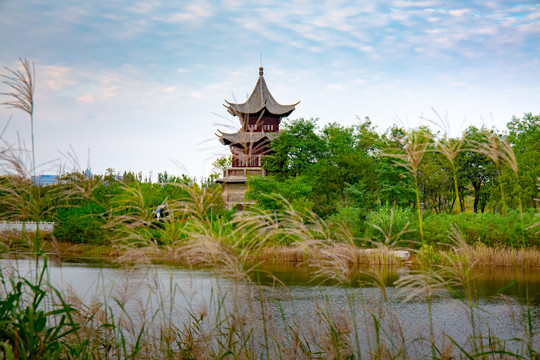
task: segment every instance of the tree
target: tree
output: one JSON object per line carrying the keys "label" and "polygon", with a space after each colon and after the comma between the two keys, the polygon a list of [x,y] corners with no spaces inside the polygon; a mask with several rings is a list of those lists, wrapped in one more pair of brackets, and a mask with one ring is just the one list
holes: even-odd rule
{"label": "tree", "polygon": [[228,155],[230,156],[222,156],[213,161],[212,166],[212,171],[209,177],[212,183],[213,182],[217,179],[223,176],[223,172],[228,168],[232,166],[232,156]]}
{"label": "tree", "polygon": [[471,126],[464,131],[464,149],[460,152],[456,158],[456,166],[459,182],[466,186],[469,184],[473,186],[474,206],[474,212],[477,213],[480,205],[481,212],[484,212],[487,202],[491,195],[489,187],[497,184],[497,175],[495,165],[486,155],[473,150],[478,143],[482,143],[486,141],[486,137],[490,131],[483,127],[479,129],[473,126]]}
{"label": "tree", "polygon": [[513,187],[518,186],[523,198],[525,207],[536,207],[538,203],[534,199],[538,197],[538,189],[537,184],[540,177],[540,115],[533,116],[532,113],[526,113],[521,119],[514,116],[511,121],[507,124],[508,131],[507,139],[509,143],[513,148],[519,167],[519,184]]}
{"label": "tree", "polygon": [[311,165],[317,162],[321,157],[324,152],[324,143],[320,137],[315,133],[317,119],[313,119],[306,120],[302,118],[292,121],[283,122],[283,128],[278,137],[271,142],[272,154],[265,157],[264,162],[266,170],[270,174],[274,174],[279,178],[283,179],[291,176],[297,176],[305,174]]}
{"label": "tree", "polygon": [[419,183],[422,195],[422,198],[426,208],[433,210],[437,213],[451,211],[454,205],[459,206],[456,202],[458,198],[453,190],[452,173],[452,169],[446,158],[434,148],[430,148],[430,151],[427,151],[419,168]]}

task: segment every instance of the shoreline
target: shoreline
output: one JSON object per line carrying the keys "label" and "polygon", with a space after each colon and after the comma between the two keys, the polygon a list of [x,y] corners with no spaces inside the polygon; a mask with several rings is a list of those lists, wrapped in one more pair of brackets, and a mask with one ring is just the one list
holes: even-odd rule
{"label": "shoreline", "polygon": [[[245,263],[288,264],[318,263],[324,261],[340,262],[342,266],[373,265],[395,265],[422,266],[455,265],[460,266],[540,268],[540,249],[536,248],[518,249],[506,247],[491,248],[481,244],[459,248],[438,249],[432,248],[415,250],[407,249],[411,257],[404,259],[394,255],[406,249],[365,249],[352,245],[340,243],[319,247],[311,245],[299,244],[276,246],[266,246],[250,251],[244,249],[239,252],[228,248],[224,245],[219,245],[226,256],[232,256]],[[220,255],[213,259],[197,259],[187,246],[169,247],[162,246],[133,248],[110,245],[95,245],[45,240],[41,242],[41,250],[47,254],[52,261],[77,261],[115,263],[144,263],[178,265],[217,264]],[[22,246],[10,248],[6,246],[3,255],[13,255],[34,256],[32,248]],[[205,252],[203,247],[199,252]]]}

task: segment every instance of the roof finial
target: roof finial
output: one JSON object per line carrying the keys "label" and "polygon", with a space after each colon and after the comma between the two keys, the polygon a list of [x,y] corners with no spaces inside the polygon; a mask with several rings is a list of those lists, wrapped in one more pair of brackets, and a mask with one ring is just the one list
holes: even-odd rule
{"label": "roof finial", "polygon": [[259,67],[259,75],[262,76],[263,74],[263,67]]}

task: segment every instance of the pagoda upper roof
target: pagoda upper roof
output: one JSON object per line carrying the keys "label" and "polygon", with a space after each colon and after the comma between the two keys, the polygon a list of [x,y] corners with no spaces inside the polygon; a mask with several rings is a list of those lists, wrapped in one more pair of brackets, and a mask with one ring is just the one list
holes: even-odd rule
{"label": "pagoda upper roof", "polygon": [[254,89],[247,101],[239,104],[233,103],[226,101],[227,105],[226,106],[229,113],[235,116],[243,114],[255,114],[265,109],[272,114],[282,116],[287,116],[295,110],[295,106],[300,102],[290,105],[282,105],[277,102],[271,94],[263,76],[263,68],[259,67],[259,77]]}
{"label": "pagoda upper roof", "polygon": [[238,144],[252,144],[266,138],[269,140],[273,140],[278,133],[272,132],[252,132],[238,131],[235,133],[224,133],[220,131],[220,134],[216,134],[219,138],[220,142],[225,145]]}

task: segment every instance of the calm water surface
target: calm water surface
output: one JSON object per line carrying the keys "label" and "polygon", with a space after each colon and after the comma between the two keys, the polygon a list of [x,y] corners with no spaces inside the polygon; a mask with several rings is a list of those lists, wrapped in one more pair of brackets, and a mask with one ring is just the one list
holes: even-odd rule
{"label": "calm water surface", "polygon": [[[354,285],[346,287],[314,279],[312,269],[290,265],[262,266],[251,276],[263,285],[258,287],[245,281],[235,281],[216,276],[214,272],[162,265],[138,266],[117,266],[109,264],[94,264],[82,262],[64,262],[61,266],[49,263],[48,273],[51,283],[65,293],[76,296],[84,303],[99,301],[113,303],[112,298],[118,299],[127,309],[135,312],[142,300],[152,309],[163,308],[171,309],[168,313],[180,322],[184,319],[182,312],[201,313],[212,311],[212,303],[217,301],[219,293],[227,293],[225,303],[242,302],[247,309],[250,305],[248,299],[257,301],[260,293],[268,302],[268,310],[276,317],[284,318],[288,321],[301,321],[317,323],[325,312],[344,316],[350,321],[356,322],[360,330],[368,333],[373,326],[371,313],[376,313],[383,324],[403,333],[408,341],[418,345],[418,353],[425,353],[426,346],[412,340],[426,336],[429,332],[428,308],[425,299],[414,299],[408,302],[402,302],[405,294],[393,285],[400,277],[410,273],[411,269],[404,267],[374,267],[361,269]],[[477,311],[477,328],[484,334],[490,333],[507,342],[507,349],[517,349],[523,344],[509,339],[516,338],[525,338],[525,315],[529,310],[535,334],[540,328],[540,269],[480,268],[474,270],[474,279],[471,286],[474,306]],[[469,308],[448,291],[441,291],[433,298],[432,310],[435,332],[441,340],[449,336],[460,344],[466,344],[472,333]],[[4,276],[14,271],[31,278],[35,272],[35,262],[31,260],[10,260],[2,259],[0,263]],[[533,343],[536,350],[540,352],[540,335],[534,334]],[[371,275],[383,280],[381,286],[375,286]],[[369,346],[369,336],[365,336],[363,347]],[[457,294],[464,294],[463,289],[457,289]]]}

